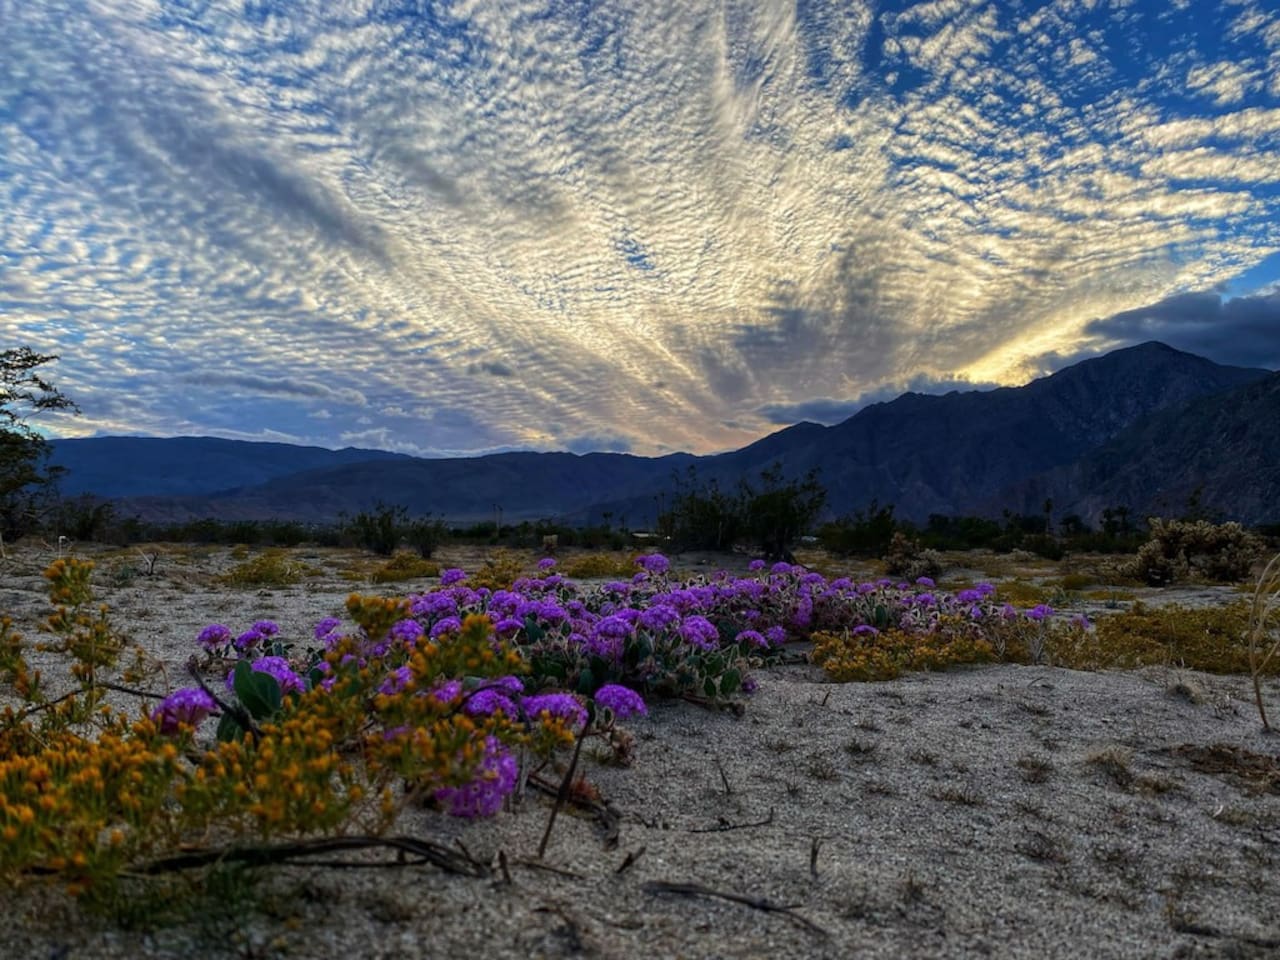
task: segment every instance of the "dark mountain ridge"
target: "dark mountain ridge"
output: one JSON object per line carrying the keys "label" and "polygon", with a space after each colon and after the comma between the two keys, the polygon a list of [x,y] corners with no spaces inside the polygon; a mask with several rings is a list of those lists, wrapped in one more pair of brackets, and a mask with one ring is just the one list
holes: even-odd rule
{"label": "dark mountain ridge", "polygon": [[[828,512],[838,516],[877,502],[895,505],[897,516],[922,522],[930,513],[998,515],[1003,508],[1039,508],[1045,497],[1092,511],[1094,501],[1144,511],[1150,498],[1173,490],[1132,479],[1148,470],[1172,477],[1176,468],[1224,489],[1214,497],[1229,502],[1240,477],[1221,468],[1223,442],[1241,435],[1235,412],[1265,418],[1271,371],[1223,366],[1157,343],[1147,343],[1081,362],[1021,387],[931,395],[909,394],[867,407],[836,426],[797,423],[733,452],[699,458],[685,453],[650,459],[623,454],[509,453],[458,459],[424,459],[373,451],[341,451],[184,438],[145,441],[175,451],[167,461],[159,454],[138,470],[135,449],[123,447],[111,458],[111,444],[140,443],[135,438],[57,441],[55,456],[70,469],[71,489],[127,498],[124,509],[163,519],[216,518],[331,520],[339,513],[366,509],[378,500],[457,521],[491,518],[500,509],[505,520],[559,518],[574,522],[598,521],[606,511],[638,528],[654,521],[661,498],[671,496],[675,477],[693,467],[700,482],[714,481],[730,489],[778,461],[791,478],[815,469],[828,493]],[[1269,506],[1265,490],[1280,491],[1274,472],[1277,447],[1246,431],[1253,472],[1262,485],[1227,515],[1256,520]],[[1263,392],[1246,404],[1232,397],[1253,385]],[[96,472],[74,479],[77,462],[96,464]],[[76,445],[96,443],[95,459],[76,453]],[[1193,452],[1189,424],[1197,423]],[[206,459],[199,444],[213,444]]]}

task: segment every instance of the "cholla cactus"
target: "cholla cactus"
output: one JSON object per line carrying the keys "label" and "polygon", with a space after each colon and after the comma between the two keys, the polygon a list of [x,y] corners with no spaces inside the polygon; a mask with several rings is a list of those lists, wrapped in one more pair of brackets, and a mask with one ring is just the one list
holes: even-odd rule
{"label": "cholla cactus", "polygon": [[1238,581],[1247,577],[1262,551],[1262,542],[1236,522],[1216,524],[1203,520],[1190,521],[1174,519],[1150,518],[1151,539],[1139,549],[1133,561],[1123,568],[1125,574],[1157,586],[1193,578],[1220,581]]}
{"label": "cholla cactus", "polygon": [[921,547],[918,541],[909,539],[900,532],[894,532],[886,556],[886,571],[891,575],[914,581],[922,577],[936,578],[942,573],[942,557],[937,551]]}

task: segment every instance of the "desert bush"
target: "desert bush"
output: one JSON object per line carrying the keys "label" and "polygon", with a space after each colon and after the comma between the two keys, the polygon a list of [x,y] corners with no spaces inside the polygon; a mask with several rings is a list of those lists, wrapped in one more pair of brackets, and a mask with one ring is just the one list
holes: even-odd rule
{"label": "desert bush", "polygon": [[884,556],[889,549],[896,527],[893,515],[894,508],[892,504],[882,507],[874,499],[866,509],[824,524],[819,528],[818,539],[823,548],[838,556],[856,555],[874,557]]}
{"label": "desert bush", "polygon": [[401,542],[402,529],[407,521],[407,511],[404,507],[389,505],[379,502],[370,510],[358,513],[352,517],[342,517],[342,528],[355,544],[380,556],[390,556]]}
{"label": "desert bush", "polygon": [[284,550],[270,549],[241,562],[221,576],[221,581],[230,585],[244,587],[285,586],[300,582],[308,572],[306,566],[290,559]]}
{"label": "desert bush", "polygon": [[[500,590],[509,588],[522,576],[525,569],[525,562],[520,554],[504,549],[499,549],[485,559],[480,568],[468,580],[468,586],[474,589]],[[449,572],[445,571],[442,577]]]}
{"label": "desert bush", "polygon": [[1235,522],[1215,524],[1205,520],[1190,520],[1150,518],[1151,538],[1141,547],[1132,561],[1121,568],[1122,573],[1156,587],[1190,579],[1232,582],[1248,577],[1253,565],[1261,556],[1263,545],[1260,539]]}
{"label": "desert bush", "polygon": [[403,540],[425,559],[430,559],[438,547],[448,539],[450,530],[442,518],[418,517],[405,523],[403,529]]}
{"label": "desert bush", "polygon": [[566,559],[562,568],[564,575],[576,579],[592,579],[629,577],[636,572],[635,555],[612,553],[589,553]]}
{"label": "desert bush", "polygon": [[401,550],[396,552],[386,561],[374,569],[370,575],[372,582],[377,583],[401,582],[412,579],[438,576],[440,572],[439,564],[409,550]]}
{"label": "desert bush", "polygon": [[901,532],[895,532],[891,538],[888,551],[885,556],[886,571],[892,576],[896,576],[913,581],[921,577],[937,578],[942,572],[942,557],[937,551],[927,548],[922,548],[918,540],[910,539]]}

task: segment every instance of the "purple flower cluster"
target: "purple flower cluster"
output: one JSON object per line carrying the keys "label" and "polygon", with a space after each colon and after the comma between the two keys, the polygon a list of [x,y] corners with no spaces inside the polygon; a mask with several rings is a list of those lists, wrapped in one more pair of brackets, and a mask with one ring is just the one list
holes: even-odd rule
{"label": "purple flower cluster", "polygon": [[213,652],[225,649],[232,639],[231,629],[222,624],[215,623],[207,626],[202,630],[197,639],[197,643],[208,651]]}
{"label": "purple flower cluster", "polygon": [[588,716],[585,708],[572,694],[562,693],[550,693],[521,698],[521,706],[526,716],[531,720],[536,720],[545,712],[551,719],[562,719],[568,721],[571,727],[578,728],[585,726]]}
{"label": "purple flower cluster", "polygon": [[189,687],[176,690],[164,698],[150,717],[157,723],[162,734],[172,735],[178,732],[181,725],[196,726],[218,708],[217,704],[205,690],[197,687]]}
{"label": "purple flower cluster", "polygon": [[484,753],[475,776],[468,783],[455,787],[441,787],[434,792],[434,799],[452,815],[470,819],[493,816],[500,811],[504,800],[515,788],[518,775],[518,763],[507,747],[495,737],[487,736],[485,742]]}
{"label": "purple flower cluster", "polygon": [[[274,678],[279,685],[282,693],[287,693],[291,692],[302,693],[306,691],[306,685],[302,678],[291,667],[288,660],[279,656],[262,656],[251,662],[251,668],[256,672],[266,673]],[[228,687],[233,688],[234,671],[228,675]]]}
{"label": "purple flower cluster", "polygon": [[624,686],[613,684],[608,684],[597,690],[593,698],[596,704],[609,710],[619,719],[625,719],[634,716],[642,716],[647,715],[647,708],[642,698],[634,691]]}

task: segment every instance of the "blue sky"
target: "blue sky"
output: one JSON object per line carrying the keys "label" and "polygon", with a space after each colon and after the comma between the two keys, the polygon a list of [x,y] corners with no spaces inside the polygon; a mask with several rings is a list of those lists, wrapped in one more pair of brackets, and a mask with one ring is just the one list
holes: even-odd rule
{"label": "blue sky", "polygon": [[835,2],[629,2],[77,2],[0,0],[0,324],[5,342],[62,355],[52,375],[84,415],[44,421],[55,434],[197,434],[455,455],[516,448],[700,453],[736,447],[799,418],[833,421],[896,392],[1020,382],[1113,347],[1156,338],[1224,362],[1280,367],[1280,13],[1270,1]]}

